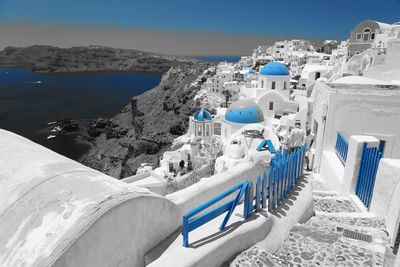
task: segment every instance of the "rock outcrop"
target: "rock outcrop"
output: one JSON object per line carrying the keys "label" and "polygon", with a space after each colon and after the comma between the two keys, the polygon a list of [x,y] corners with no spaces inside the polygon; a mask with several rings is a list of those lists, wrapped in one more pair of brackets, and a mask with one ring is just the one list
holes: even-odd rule
{"label": "rock outcrop", "polygon": [[83,47],[62,48],[50,46],[35,45],[23,48],[13,47],[7,47],[0,52],[0,66],[19,67],[26,67],[36,72],[44,72],[48,73],[55,72],[69,72],[92,71],[135,71],[158,72],[166,72],[170,67],[186,65],[190,65],[198,60],[188,58],[164,55],[134,50],[95,46]]}
{"label": "rock outcrop", "polygon": [[194,99],[206,77],[205,70],[210,67],[210,63],[197,62],[181,66],[172,67],[169,71],[164,74],[159,85],[139,96],[133,98],[129,104],[118,114],[109,119],[97,119],[82,137],[92,143],[92,148],[81,160],[84,164],[117,178],[122,178],[135,174],[137,168],[144,162],[150,163],[154,166],[158,166],[159,158],[163,152],[169,149],[174,139],[188,130],[188,117],[194,113],[199,104]]}

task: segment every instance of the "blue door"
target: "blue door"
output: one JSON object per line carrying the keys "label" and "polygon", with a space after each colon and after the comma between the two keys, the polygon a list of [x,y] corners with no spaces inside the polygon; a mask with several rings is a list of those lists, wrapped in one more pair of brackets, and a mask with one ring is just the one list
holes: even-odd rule
{"label": "blue door", "polygon": [[360,168],[359,175],[356,188],[356,194],[364,204],[368,208],[369,208],[371,201],[377,172],[380,160],[382,157],[382,153],[380,148],[374,147],[368,148],[366,143],[364,143]]}

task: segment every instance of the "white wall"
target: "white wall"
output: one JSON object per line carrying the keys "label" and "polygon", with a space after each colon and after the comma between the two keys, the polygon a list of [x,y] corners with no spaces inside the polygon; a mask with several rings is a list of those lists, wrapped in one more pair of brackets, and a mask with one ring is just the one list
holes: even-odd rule
{"label": "white wall", "polygon": [[182,216],[189,211],[224,192],[239,184],[239,183],[251,180],[256,181],[256,177],[261,174],[265,167],[262,166],[261,162],[264,158],[262,157],[255,159],[252,161],[239,164],[230,170],[210,177],[201,179],[199,182],[183,190],[168,195],[165,197],[175,203],[179,208]]}
{"label": "white wall", "polygon": [[[318,132],[316,138],[316,163],[318,167],[322,154],[322,150],[327,151],[334,151],[338,131],[343,133],[347,139],[352,135],[369,135],[386,141],[384,156],[392,158],[400,158],[400,122],[400,103],[400,91],[393,91],[381,88],[372,90],[367,85],[365,89],[353,89],[349,88],[339,89],[333,89],[324,83],[317,82],[314,90],[317,90],[314,101],[313,117],[318,123]],[[327,105],[327,115],[326,120],[324,120],[324,105]],[[324,124],[326,129],[322,129]]]}
{"label": "white wall", "polygon": [[0,248],[0,266],[143,266],[145,253],[178,228],[181,219],[179,210],[172,202],[145,189],[131,186],[123,182],[94,170],[43,147],[15,134],[0,129]]}
{"label": "white wall", "polygon": [[379,165],[374,188],[370,209],[370,211],[376,214],[377,216],[385,218],[386,228],[393,244],[395,240],[400,222],[400,160],[388,159],[381,159]]}
{"label": "white wall", "polygon": [[[289,90],[290,88],[290,76],[288,75],[259,75],[258,82],[258,86],[259,88],[263,88],[267,90]],[[275,89],[272,89],[272,82],[275,82]],[[286,89],[284,89],[284,83],[286,83]]]}

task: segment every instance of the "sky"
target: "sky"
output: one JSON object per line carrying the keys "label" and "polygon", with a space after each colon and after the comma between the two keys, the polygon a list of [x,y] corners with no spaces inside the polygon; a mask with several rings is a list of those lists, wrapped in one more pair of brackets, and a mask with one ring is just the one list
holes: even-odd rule
{"label": "sky", "polygon": [[274,1],[266,0],[261,1],[215,0],[170,0],[164,1],[148,0],[142,1],[130,0],[0,0],[0,48],[10,45],[23,46],[37,43],[64,46],[95,44],[115,46],[171,54],[215,54],[250,53],[249,49],[265,42],[290,38],[325,39],[346,39],[354,26],[359,22],[366,19],[372,19],[388,23],[400,22],[400,0],[278,0]]}

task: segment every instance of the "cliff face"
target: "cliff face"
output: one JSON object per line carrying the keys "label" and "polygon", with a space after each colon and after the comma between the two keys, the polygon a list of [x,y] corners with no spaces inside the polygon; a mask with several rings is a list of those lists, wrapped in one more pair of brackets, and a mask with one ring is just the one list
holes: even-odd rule
{"label": "cliff face", "polygon": [[207,74],[202,74],[210,65],[206,63],[196,63],[174,67],[164,74],[159,85],[143,94],[132,99],[131,103],[124,108],[120,113],[109,119],[97,119],[84,136],[84,138],[92,143],[92,148],[81,160],[84,164],[117,178],[123,178],[134,174],[141,163],[148,162],[154,166],[158,166],[158,160],[162,153],[170,148],[173,139],[185,133],[188,127],[188,116],[193,115],[199,104],[192,99],[200,89],[202,83],[206,80]]}
{"label": "cliff face", "polygon": [[21,67],[26,67],[38,72],[62,72],[95,71],[110,71],[114,70],[137,71],[160,72],[167,71],[170,67],[186,65],[190,65],[198,60],[173,56],[162,55],[146,52],[133,50],[91,46],[87,47],[57,48],[57,47],[36,45],[24,48],[8,47],[0,52],[0,66]]}

